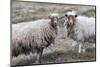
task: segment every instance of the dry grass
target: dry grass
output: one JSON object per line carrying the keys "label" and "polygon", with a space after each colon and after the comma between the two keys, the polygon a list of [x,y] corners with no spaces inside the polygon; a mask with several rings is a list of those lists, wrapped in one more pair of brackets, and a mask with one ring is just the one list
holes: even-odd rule
{"label": "dry grass", "polygon": [[42,18],[47,18],[50,13],[56,12],[60,14],[61,16],[65,14],[67,11],[74,10],[78,12],[78,14],[82,14],[83,16],[83,14],[87,16],[94,16],[95,18],[95,7],[91,6],[87,6],[73,5],[69,5],[57,4],[53,4],[41,3],[27,2],[13,1],[12,4],[12,14],[11,19],[12,17],[12,23],[18,23],[24,21],[36,20]]}
{"label": "dry grass", "polygon": [[[57,63],[66,63],[64,62],[68,63],[66,62],[72,62],[85,61],[95,61],[95,50],[93,49],[91,49],[92,51],[84,53],[78,54],[77,51],[74,51],[70,50],[66,52],[61,51],[57,51],[50,53],[43,54],[42,61],[41,65],[42,64],[46,64]],[[31,54],[29,55],[19,55],[18,57],[14,58],[13,57],[12,64],[13,65],[28,65],[37,64],[35,62],[36,58],[35,60],[36,56],[33,55],[35,54]]]}
{"label": "dry grass", "polygon": [[[50,45],[48,48],[44,49],[42,60],[42,63],[40,64],[46,64],[59,63],[72,62],[87,61],[92,61],[96,60],[95,57],[95,48],[88,48],[90,47],[87,48],[85,53],[78,54],[80,53],[78,53],[78,49],[77,46],[78,48],[77,44],[74,48],[72,46],[71,48],[71,43],[74,41],[69,38],[65,37],[66,35],[63,33],[67,32],[63,30],[65,29],[61,28],[60,27],[59,34],[56,39],[56,41],[54,45]],[[12,60],[12,65],[28,65],[37,64],[35,63],[36,59],[36,53],[30,53],[29,55],[25,55],[23,54],[16,57],[13,57]]]}

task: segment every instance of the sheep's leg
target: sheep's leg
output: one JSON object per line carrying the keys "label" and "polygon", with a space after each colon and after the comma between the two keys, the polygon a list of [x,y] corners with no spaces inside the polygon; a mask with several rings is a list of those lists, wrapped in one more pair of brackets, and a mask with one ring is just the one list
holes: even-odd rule
{"label": "sheep's leg", "polygon": [[82,51],[83,53],[86,52],[85,44],[86,44],[85,42],[82,48]]}
{"label": "sheep's leg", "polygon": [[37,50],[37,55],[36,62],[37,64],[41,63],[42,54],[43,52],[43,48],[41,48]]}
{"label": "sheep's leg", "polygon": [[86,48],[84,46],[82,51],[85,53],[86,52]]}
{"label": "sheep's leg", "polygon": [[54,39],[51,44],[51,46],[53,46],[54,48],[55,44],[55,39]]}
{"label": "sheep's leg", "polygon": [[71,50],[74,51],[75,49],[75,47],[78,43],[75,41],[74,40],[71,44]]}
{"label": "sheep's leg", "polygon": [[79,43],[78,53],[81,53],[82,51],[82,43]]}

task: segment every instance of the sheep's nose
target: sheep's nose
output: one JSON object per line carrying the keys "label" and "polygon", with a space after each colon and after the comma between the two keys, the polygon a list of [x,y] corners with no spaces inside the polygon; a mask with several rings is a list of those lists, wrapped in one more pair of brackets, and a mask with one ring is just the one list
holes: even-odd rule
{"label": "sheep's nose", "polygon": [[71,23],[73,22],[73,19],[69,19],[68,22]]}
{"label": "sheep's nose", "polygon": [[54,26],[57,26],[57,22],[53,23],[56,25]]}
{"label": "sheep's nose", "polygon": [[70,27],[70,23],[68,23],[67,26],[68,29]]}

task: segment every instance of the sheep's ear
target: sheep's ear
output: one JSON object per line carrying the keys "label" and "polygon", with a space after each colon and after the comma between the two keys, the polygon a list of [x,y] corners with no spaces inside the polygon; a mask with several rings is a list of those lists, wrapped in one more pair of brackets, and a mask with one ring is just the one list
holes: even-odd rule
{"label": "sheep's ear", "polygon": [[65,14],[66,17],[69,15]]}
{"label": "sheep's ear", "polygon": [[77,15],[74,16],[77,17]]}

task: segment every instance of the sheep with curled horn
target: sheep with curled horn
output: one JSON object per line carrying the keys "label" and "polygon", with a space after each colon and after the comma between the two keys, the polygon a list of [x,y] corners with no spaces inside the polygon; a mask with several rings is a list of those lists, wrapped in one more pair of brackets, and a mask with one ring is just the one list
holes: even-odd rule
{"label": "sheep with curled horn", "polygon": [[29,52],[33,52],[35,49],[37,54],[36,59],[36,63],[41,63],[41,58],[43,53],[43,49],[47,47],[52,43],[54,43],[54,41],[57,35],[58,29],[58,16],[60,16],[56,13],[54,13],[50,15],[48,19],[40,19],[35,21],[27,22],[28,23],[24,22],[16,24],[12,24],[12,46],[11,44],[12,48],[12,56],[18,56],[18,55],[23,53],[26,54]]}
{"label": "sheep with curled horn", "polygon": [[95,39],[96,35],[95,34],[95,18],[92,17],[80,16],[77,15],[76,12],[72,11],[71,12],[67,12],[65,15],[65,19],[64,26],[66,27],[68,34],[67,32],[67,36],[71,38],[76,41],[77,41],[77,42],[79,46],[78,52],[81,53],[81,52],[85,52],[86,50],[85,43],[87,42],[91,43],[95,43],[96,42]]}

